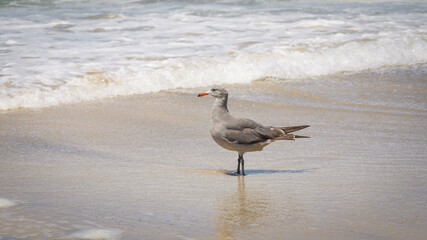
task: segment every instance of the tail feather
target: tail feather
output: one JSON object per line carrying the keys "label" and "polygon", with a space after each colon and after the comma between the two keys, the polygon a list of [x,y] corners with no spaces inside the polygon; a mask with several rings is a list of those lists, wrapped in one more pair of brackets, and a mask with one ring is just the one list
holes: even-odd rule
{"label": "tail feather", "polygon": [[283,127],[279,128],[284,131],[286,134],[301,130],[310,126],[311,125],[302,125],[300,126],[295,126]]}
{"label": "tail feather", "polygon": [[291,134],[285,134],[281,136],[274,139],[275,140],[295,140],[295,135]]}
{"label": "tail feather", "polygon": [[297,138],[310,138],[309,136],[305,136],[290,134],[285,134],[281,136],[273,139],[275,140],[273,141],[278,140],[295,140]]}
{"label": "tail feather", "polygon": [[[278,128],[274,128],[273,130],[278,133],[280,132],[280,130],[283,131],[283,132],[281,132],[281,136],[278,137],[273,140],[295,140],[295,138],[311,138],[308,136],[304,136],[300,135],[288,134],[292,132],[293,132],[309,127],[309,125],[302,125],[300,126],[294,126]],[[284,132],[284,135],[283,133]]]}

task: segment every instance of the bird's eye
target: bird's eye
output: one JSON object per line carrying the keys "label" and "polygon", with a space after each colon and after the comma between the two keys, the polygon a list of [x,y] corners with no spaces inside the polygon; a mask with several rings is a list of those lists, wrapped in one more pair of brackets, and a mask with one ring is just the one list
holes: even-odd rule
{"label": "bird's eye", "polygon": [[212,91],[216,91],[218,90],[214,88],[212,89],[210,90]]}

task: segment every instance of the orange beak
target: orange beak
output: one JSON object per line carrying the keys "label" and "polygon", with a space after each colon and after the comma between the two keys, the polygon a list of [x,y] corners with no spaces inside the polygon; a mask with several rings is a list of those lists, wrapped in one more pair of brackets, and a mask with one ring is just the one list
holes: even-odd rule
{"label": "orange beak", "polygon": [[200,97],[208,95],[208,93],[204,92],[202,92],[198,94],[198,97]]}

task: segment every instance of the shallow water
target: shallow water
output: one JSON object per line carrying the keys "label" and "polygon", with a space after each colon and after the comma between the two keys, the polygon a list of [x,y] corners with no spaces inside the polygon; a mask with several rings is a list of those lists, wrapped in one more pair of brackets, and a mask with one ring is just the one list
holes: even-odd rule
{"label": "shallow water", "polygon": [[[265,124],[277,126],[300,124],[312,124],[303,132],[312,138],[293,141],[275,142],[261,152],[245,154],[247,176],[233,176],[237,163],[237,154],[222,149],[215,144],[209,135],[210,114],[213,98],[196,98],[199,89],[185,89],[175,92],[166,92],[40,109],[12,111],[0,115],[1,128],[0,197],[13,201],[16,205],[0,209],[0,236],[7,237],[40,239],[53,238],[75,238],[83,236],[103,236],[112,239],[139,239],[143,238],[172,239],[256,239],[273,237],[287,237],[295,239],[361,239],[419,239],[426,235],[424,226],[427,222],[426,185],[426,110],[400,109],[379,109],[362,106],[350,107],[329,100],[315,106],[308,97],[298,105],[277,103],[295,96],[292,92],[282,90],[277,82],[262,81],[249,85],[236,85],[228,86],[231,95],[229,108],[232,114],[254,119]],[[288,81],[285,88],[297,89],[301,84]],[[245,99],[250,95],[264,99],[257,101]],[[370,101],[377,101],[374,95]]]}

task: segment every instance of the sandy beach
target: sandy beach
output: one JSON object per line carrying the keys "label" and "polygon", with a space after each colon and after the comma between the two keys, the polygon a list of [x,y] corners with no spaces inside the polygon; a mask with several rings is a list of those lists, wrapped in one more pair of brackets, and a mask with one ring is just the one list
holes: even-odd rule
{"label": "sandy beach", "polygon": [[[277,239],[308,240],[422,240],[427,234],[427,2],[414,0],[291,0],[170,0],[166,1],[8,0],[0,2],[0,240],[90,239],[127,240],[155,239],[240,240]],[[262,151],[245,154],[245,176],[236,176],[238,154],[217,146],[210,134],[211,112],[214,101],[209,95],[198,99],[198,94],[216,85],[223,86],[230,92],[228,108],[233,116],[252,119],[266,126],[278,127],[311,125],[296,134],[310,136],[292,141],[276,141]]]}
{"label": "sandy beach", "polygon": [[[0,197],[13,202],[14,206],[0,208],[0,236],[4,239],[66,239],[70,238],[137,239],[261,239],[265,238],[298,239],[422,239],[426,234],[427,213],[426,198],[426,113],[401,114],[265,103],[236,99],[231,96],[229,107],[232,114],[276,126],[300,124],[312,124],[303,132],[312,138],[292,141],[277,142],[257,153],[248,153],[246,157],[247,176],[239,177],[225,174],[236,170],[237,154],[221,148],[214,143],[209,134],[210,115],[213,99],[197,98],[195,94],[203,89],[190,89],[180,91],[125,97],[38,109],[24,109],[0,113],[0,154]],[[237,94],[249,89],[262,93],[268,84],[262,82],[254,85],[229,86],[230,92]]]}

